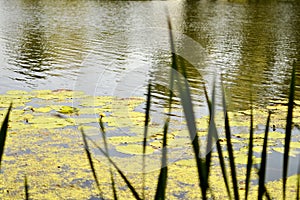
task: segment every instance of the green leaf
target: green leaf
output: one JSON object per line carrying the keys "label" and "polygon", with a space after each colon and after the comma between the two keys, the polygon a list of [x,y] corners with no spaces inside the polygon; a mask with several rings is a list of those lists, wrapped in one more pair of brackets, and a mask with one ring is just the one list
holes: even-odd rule
{"label": "green leaf", "polygon": [[147,98],[145,114],[144,134],[143,143],[143,158],[142,163],[143,181],[143,191],[142,196],[143,194],[143,199],[145,199],[145,159],[146,149],[148,133],[148,127],[150,116],[151,97],[151,83],[148,84]]}
{"label": "green leaf", "polygon": [[28,188],[27,176],[25,175],[24,185],[25,189],[25,199],[28,200],[29,200],[29,194],[28,190],[29,186]]}
{"label": "green leaf", "polygon": [[60,113],[67,114],[71,114],[76,113],[74,114],[78,113],[79,109],[69,106],[63,106],[60,108],[61,109],[57,111]]}
{"label": "green leaf", "polygon": [[[172,54],[172,61],[171,76],[170,87],[171,93],[173,88],[174,80],[176,80],[176,85],[179,90],[181,102],[187,124],[187,126],[194,153],[194,157],[197,164],[198,175],[200,183],[200,187],[203,199],[207,199],[206,195],[208,187],[207,177],[206,173],[205,164],[201,157],[200,151],[199,138],[197,134],[197,130],[195,117],[193,109],[193,105],[189,86],[186,77],[186,70],[183,62],[180,62],[180,66],[177,62],[177,56],[179,59],[179,61],[183,61],[181,57],[176,55],[175,47],[173,38],[171,22],[169,15],[168,17],[168,21],[170,41]],[[169,107],[171,108],[172,92],[170,95]],[[179,66],[181,71],[179,74]]]}
{"label": "green leaf", "polygon": [[251,109],[250,116],[250,127],[249,146],[248,144],[249,148],[248,155],[247,165],[246,178],[245,182],[246,186],[245,196],[245,200],[249,199],[248,198],[249,187],[250,181],[251,172],[253,160],[252,156],[253,154],[253,121],[253,116],[252,99],[252,95],[251,93],[250,108]]}
{"label": "green leaf", "polygon": [[82,137],[84,142],[84,148],[87,155],[91,170],[92,170],[93,176],[95,181],[97,185],[98,191],[99,189],[100,196],[102,196],[102,190],[101,190],[99,182],[97,176],[94,165],[92,159],[91,153],[90,153],[87,141],[86,136],[84,133],[83,129],[81,128]]}
{"label": "green leaf", "polygon": [[294,103],[295,83],[296,76],[295,74],[296,68],[296,64],[294,61],[292,71],[290,87],[289,93],[288,112],[287,111],[286,126],[285,135],[286,135],[285,139],[284,150],[283,169],[283,199],[285,199],[286,191],[286,183],[288,167],[289,154],[290,146],[291,135],[292,127],[293,109]]}
{"label": "green leaf", "polygon": [[234,159],[233,149],[231,141],[231,134],[230,129],[229,120],[225,98],[224,86],[222,82],[222,100],[224,112],[225,128],[225,133],[227,145],[228,154],[229,154],[230,167],[232,179],[234,194],[234,198],[237,200],[239,200],[239,196],[237,178]]}
{"label": "green leaf", "polygon": [[0,132],[0,169],[1,167],[1,163],[4,150],[5,143],[6,139],[7,132],[9,119],[9,115],[12,107],[12,102],[9,107],[5,118],[2,124]]}
{"label": "green leaf", "polygon": [[261,161],[259,173],[258,172],[259,177],[259,181],[258,196],[258,200],[260,200],[262,199],[265,192],[266,192],[265,185],[265,175],[266,171],[267,153],[267,144],[268,138],[269,126],[271,113],[269,111],[268,119],[267,117],[267,122],[266,126],[264,139],[263,148],[261,155]]}
{"label": "green leaf", "polygon": [[96,147],[100,150],[103,155],[104,153],[104,155],[108,160],[114,167],[125,182],[127,186],[128,186],[132,193],[134,197],[138,200],[142,200],[139,196],[135,189],[127,178],[121,170],[109,156],[106,152],[105,150],[104,150],[92,140],[90,138],[90,140],[93,144]]}
{"label": "green leaf", "polygon": [[155,200],[164,200],[165,198],[165,192],[167,184],[168,169],[167,162],[167,140],[168,124],[169,126],[168,118],[164,126],[164,132],[162,150],[162,155],[161,168],[158,181],[155,198]]}

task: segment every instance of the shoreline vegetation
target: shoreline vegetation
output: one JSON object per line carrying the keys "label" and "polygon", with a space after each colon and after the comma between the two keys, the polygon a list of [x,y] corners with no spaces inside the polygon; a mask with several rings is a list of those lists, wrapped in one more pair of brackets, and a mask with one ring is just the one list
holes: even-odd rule
{"label": "shoreline vegetation", "polygon": [[[0,139],[1,166],[0,181],[0,199],[202,199],[299,199],[299,170],[290,176],[288,172],[290,168],[299,169],[299,146],[300,102],[294,100],[296,64],[293,64],[288,100],[262,109],[254,108],[250,103],[249,110],[229,113],[221,78],[223,112],[216,112],[215,85],[212,86],[211,98],[203,85],[209,111],[209,115],[200,119],[196,118],[182,58],[176,55],[170,20],[169,23],[172,64],[169,87],[170,91],[165,121],[160,124],[151,123],[151,98],[152,86],[149,82],[146,98],[133,97],[126,99],[120,99],[113,97],[91,97],[79,91],[53,91],[47,90],[27,92],[23,91],[10,91],[0,96],[0,113],[4,118],[2,125]],[[172,116],[173,110],[173,88],[178,90],[185,119],[182,125],[188,128],[182,132],[173,124],[179,124],[178,120]],[[269,158],[280,154],[282,158],[275,165],[279,179],[267,182],[268,172],[273,170],[269,166]],[[145,106],[145,113],[136,111],[137,106]],[[219,133],[219,125],[224,129],[224,136]],[[294,156],[297,162],[290,162]],[[74,102],[80,102],[74,106]]]}

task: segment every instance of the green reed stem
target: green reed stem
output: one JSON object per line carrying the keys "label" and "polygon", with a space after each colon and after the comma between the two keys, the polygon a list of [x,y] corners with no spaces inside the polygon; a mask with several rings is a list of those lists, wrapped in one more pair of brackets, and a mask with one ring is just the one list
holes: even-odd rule
{"label": "green reed stem", "polygon": [[145,157],[146,151],[147,142],[148,132],[148,125],[150,120],[150,116],[151,98],[151,83],[149,83],[148,86],[147,94],[147,98],[145,114],[144,134],[143,143],[143,155],[142,166],[143,178],[142,189],[143,187],[142,194],[144,200],[145,198],[145,161],[146,155]]}
{"label": "green reed stem", "polygon": [[167,119],[164,126],[163,136],[162,155],[161,168],[160,172],[158,182],[156,191],[155,200],[164,200],[165,198],[165,192],[167,184],[168,171],[167,160],[167,135],[169,123],[168,119]]}
{"label": "green reed stem", "polygon": [[28,200],[29,200],[29,194],[28,190],[29,188],[26,174],[25,177],[24,181],[25,195],[25,199]]}
{"label": "green reed stem", "polygon": [[94,146],[98,148],[103,155],[104,155],[117,171],[122,178],[123,179],[130,190],[135,198],[138,200],[142,200],[138,194],[135,189],[127,178],[121,170],[109,156],[105,151],[106,150],[104,150],[92,140],[87,136],[86,136]]}
{"label": "green reed stem", "polygon": [[1,170],[1,165],[2,157],[4,152],[4,148],[6,139],[8,126],[9,120],[9,115],[11,111],[12,107],[12,102],[9,107],[6,115],[1,127],[0,132],[0,168]]}
{"label": "green reed stem", "polygon": [[[208,186],[205,161],[201,158],[199,140],[197,133],[196,122],[194,114],[192,101],[190,91],[186,77],[186,71],[183,62],[180,63],[180,66],[177,62],[177,59],[174,42],[173,38],[171,22],[168,16],[168,21],[170,40],[172,55],[172,66],[171,73],[176,81],[176,85],[179,90],[181,102],[187,123],[187,127],[189,131],[190,138],[192,145],[194,153],[195,160],[197,165],[198,174],[200,183],[200,187],[203,199],[205,200],[207,199],[206,195]],[[181,67],[180,69],[182,73],[178,72],[179,66]],[[178,60],[181,61],[181,59]]]}
{"label": "green reed stem", "polygon": [[226,135],[227,148],[229,157],[229,161],[231,173],[233,186],[234,194],[234,198],[237,200],[239,200],[239,196],[237,178],[234,159],[233,149],[231,141],[231,133],[230,129],[229,120],[225,98],[225,95],[224,86],[222,82],[222,99],[224,112],[225,128],[225,137]]}
{"label": "green reed stem", "polygon": [[261,155],[261,161],[259,173],[258,172],[259,177],[259,181],[258,196],[258,200],[260,200],[262,199],[264,194],[266,190],[265,189],[265,175],[266,171],[267,155],[267,148],[268,136],[270,120],[271,113],[269,112],[267,120],[265,132],[263,144],[263,147]]}
{"label": "green reed stem", "polygon": [[84,133],[83,129],[81,127],[81,132],[84,144],[84,148],[87,155],[91,170],[92,170],[93,176],[95,181],[101,197],[103,196],[102,194],[102,190],[101,190],[99,182],[97,176],[94,165],[92,159],[91,153],[90,153],[88,144],[86,138],[87,137]]}
{"label": "green reed stem", "polygon": [[245,192],[245,200],[249,199],[248,198],[249,188],[250,182],[251,172],[253,161],[252,157],[253,155],[253,132],[254,134],[253,125],[253,113],[252,102],[252,98],[251,96],[250,107],[250,132],[248,148],[249,148],[248,153],[247,167],[246,172],[246,176],[245,185],[246,183]]}
{"label": "green reed stem", "polygon": [[291,77],[291,80],[289,94],[288,110],[287,114],[286,123],[285,137],[284,150],[283,169],[283,199],[285,199],[286,193],[286,183],[288,167],[289,156],[290,144],[292,127],[293,109],[294,100],[295,86],[295,81],[296,77],[295,73],[296,69],[296,65],[294,61]]}
{"label": "green reed stem", "polygon": [[[101,132],[103,141],[104,142],[105,150],[108,156],[109,156],[109,152],[108,147],[106,135],[104,126],[103,121],[102,122],[103,117],[104,116],[100,115],[99,122]],[[111,167],[109,167],[111,182],[111,184],[113,192],[114,200],[117,200],[118,199],[117,195],[117,191],[116,190],[114,177]]]}

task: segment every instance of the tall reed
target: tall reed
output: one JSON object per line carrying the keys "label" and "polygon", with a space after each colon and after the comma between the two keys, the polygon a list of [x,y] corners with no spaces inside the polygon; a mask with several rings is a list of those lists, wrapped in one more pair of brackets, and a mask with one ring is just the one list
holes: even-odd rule
{"label": "tall reed", "polygon": [[283,181],[283,199],[285,199],[286,195],[286,183],[288,167],[289,157],[290,144],[292,128],[293,109],[294,105],[294,96],[295,90],[296,68],[296,64],[294,61],[293,65],[291,79],[290,85],[289,94],[288,111],[286,119],[285,139],[284,146],[284,150],[283,169],[283,173],[282,177]]}
{"label": "tall reed", "polygon": [[2,124],[0,131],[0,168],[1,170],[1,165],[2,157],[4,152],[4,148],[7,134],[8,125],[9,121],[9,117],[12,107],[12,102],[9,107],[6,115]]}
{"label": "tall reed", "polygon": [[[170,18],[168,17],[169,34],[171,49],[171,56],[172,60],[169,86],[170,90],[168,103],[169,109],[163,130],[163,140],[162,149],[161,168],[158,179],[155,195],[155,199],[165,199],[168,175],[167,158],[167,137],[171,111],[173,94],[173,90],[175,85],[179,92],[181,103],[185,117],[190,140],[192,146],[198,174],[199,188],[203,200],[207,199],[208,192],[210,188],[209,183],[211,152],[214,143],[215,143],[221,169],[227,193],[229,199],[240,199],[238,180],[237,176],[234,152],[231,140],[231,128],[227,108],[223,82],[221,80],[222,94],[222,103],[224,115],[224,123],[226,142],[226,147],[229,156],[228,160],[229,164],[228,166],[231,174],[231,180],[233,192],[233,198],[231,195],[230,186],[226,171],[226,162],[220,142],[214,118],[214,111],[216,106],[215,99],[215,85],[213,85],[211,100],[208,95],[204,84],[204,93],[208,104],[209,112],[209,123],[207,135],[206,157],[201,156],[199,138],[197,132],[196,121],[190,89],[187,79],[186,69],[182,58],[176,54],[176,50],[172,33],[172,28]],[[283,198],[285,198],[288,161],[288,154],[290,149],[290,145],[292,124],[292,118],[295,84],[295,63],[294,63],[291,77],[290,92],[286,122],[286,131],[283,166]],[[258,173],[258,199],[265,197],[268,199],[272,199],[265,185],[265,181],[267,158],[267,145],[269,128],[270,124],[271,115],[270,111],[267,120],[261,155],[261,162]],[[249,147],[246,168],[245,191],[245,199],[248,199],[248,194],[250,190],[250,183],[251,171],[253,164],[253,153],[254,131],[253,124],[254,120],[253,115],[252,100],[251,98],[250,105]],[[145,112],[144,135],[142,149],[143,147],[143,185],[142,198],[145,199],[145,156],[147,144],[148,128],[148,124],[150,117],[151,95],[151,85],[149,82]],[[123,179],[136,199],[141,199],[133,186],[119,168],[110,158],[108,153],[106,143],[104,150],[92,141],[91,141],[107,158],[112,165]],[[298,176],[297,187],[297,198],[299,198],[299,191],[300,179]]]}
{"label": "tall reed", "polygon": [[[229,157],[228,159],[229,165],[227,166],[226,162],[220,142],[215,121],[215,110],[216,106],[215,95],[215,80],[212,89],[212,95],[210,100],[205,85],[203,85],[205,97],[209,108],[209,124],[207,134],[207,143],[205,157],[200,153],[200,141],[198,135],[193,103],[185,66],[183,58],[176,54],[175,44],[172,32],[172,27],[169,15],[167,19],[168,22],[171,54],[172,61],[170,73],[168,109],[167,117],[162,130],[163,134],[161,165],[156,188],[155,195],[155,200],[164,200],[166,197],[166,191],[168,180],[168,143],[167,139],[173,100],[173,91],[175,87],[178,89],[189,135],[189,139],[193,150],[193,154],[197,170],[197,177],[199,184],[199,192],[204,200],[208,199],[208,193],[210,191],[209,177],[211,168],[212,150],[215,143],[223,178],[227,193],[229,199],[233,199],[240,200],[240,195],[235,161],[234,150],[231,140],[231,130],[230,121],[227,108],[224,85],[221,79],[222,95],[222,102],[224,117],[224,123],[226,142],[226,147]],[[101,198],[103,200],[103,193],[88,144],[88,140],[106,157],[110,164],[109,169],[114,200],[118,199],[116,184],[112,168],[114,168],[130,190],[135,199],[145,199],[145,177],[146,153],[148,133],[148,128],[150,119],[151,97],[152,87],[150,82],[148,85],[144,127],[143,142],[142,147],[143,151],[142,162],[142,198],[130,181],[123,172],[110,157],[104,125],[101,115],[99,121],[100,129],[104,143],[104,149],[98,145],[85,134],[83,128],[81,131],[87,158]],[[293,62],[289,92],[288,109],[286,119],[284,146],[283,170],[282,177],[283,184],[282,189],[283,195],[283,199],[286,199],[286,192],[290,145],[292,133],[293,113],[295,90],[296,68],[296,62]],[[271,194],[269,193],[265,183],[265,178],[267,171],[267,153],[268,139],[271,116],[271,112],[269,111],[265,128],[265,132],[263,140],[263,146],[261,154],[261,161],[258,172],[258,188],[257,199],[261,200],[262,198],[272,199]],[[246,168],[245,191],[245,199],[249,198],[251,171],[253,164],[253,152],[254,132],[253,123],[254,121],[252,103],[252,98],[250,101],[250,121],[248,150],[248,154]],[[10,104],[0,130],[0,169],[3,156],[9,121],[9,116],[12,109],[12,104]],[[299,199],[300,193],[300,161],[296,186],[296,199]],[[25,176],[24,184],[25,192],[25,199],[29,199],[27,177]],[[226,167],[229,167],[231,175],[231,183],[228,179]],[[233,191],[233,197],[231,193],[231,188]],[[232,182],[232,188],[229,187]]]}

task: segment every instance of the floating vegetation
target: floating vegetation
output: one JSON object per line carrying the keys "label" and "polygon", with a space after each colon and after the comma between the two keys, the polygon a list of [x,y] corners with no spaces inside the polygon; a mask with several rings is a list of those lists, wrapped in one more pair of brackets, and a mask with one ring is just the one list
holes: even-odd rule
{"label": "floating vegetation", "polygon": [[[28,91],[10,91],[0,95],[0,116],[4,117],[12,100],[13,106],[10,116],[6,146],[2,160],[0,177],[1,199],[24,199],[24,178],[26,174],[30,198],[35,199],[75,198],[80,199],[99,198],[97,188],[84,153],[82,139],[77,129],[82,127],[87,136],[99,139],[99,114],[106,114],[102,119],[106,130],[108,149],[113,160],[123,169],[129,173],[130,181],[139,189],[142,175],[133,172],[142,170],[141,156],[143,152],[142,144],[143,140],[143,130],[145,115],[139,107],[145,104],[145,98],[135,97],[124,99],[112,97],[101,97],[89,96],[81,92],[60,90],[54,91],[48,90]],[[183,198],[188,199],[202,198],[200,192],[194,188],[198,186],[198,179],[196,167],[188,131],[185,128],[186,122],[171,118],[167,138],[168,152],[168,183],[166,191],[166,198],[175,199]],[[259,155],[262,150],[267,110],[272,110],[267,147],[268,157],[275,153],[284,154],[284,127],[286,120],[284,116],[287,111],[287,102],[279,101],[271,105],[267,109],[257,108],[253,109],[254,125],[253,148],[254,155],[252,156],[253,164],[258,164],[262,161]],[[249,129],[250,110],[236,112],[228,112],[232,134],[231,142],[234,150],[235,163],[238,167],[237,176],[239,183],[239,190],[243,192],[248,149]],[[148,199],[154,198],[160,166],[161,150],[163,143],[163,124],[155,122],[150,113],[146,151],[146,171],[145,184],[147,188],[144,195]],[[212,191],[207,193],[207,197],[227,198],[226,188],[223,182],[221,169],[218,163],[218,155],[214,146],[213,148],[209,181]],[[111,180],[107,162],[103,162],[104,156],[96,154],[94,165],[99,177],[99,183],[106,199],[111,199],[113,195],[109,184]],[[294,121],[289,156],[298,158],[300,154],[300,136],[298,128],[300,121],[300,102],[296,102],[294,108]],[[197,134],[201,143],[205,144],[209,117],[205,116],[196,121],[198,127]],[[119,197],[130,199],[132,195],[123,180],[116,176],[116,188]],[[273,198],[281,198],[281,194],[272,191],[280,190],[282,183],[279,176],[277,180],[267,183],[267,187]],[[252,169],[249,198],[257,197],[257,188],[256,183],[258,179],[255,169]],[[294,192],[287,192],[296,190],[292,182],[296,180],[295,176],[289,176],[287,183],[287,190],[286,198],[294,198]],[[223,117],[222,113],[215,113],[217,130],[223,131],[222,123]],[[222,146],[226,146],[226,138],[221,134],[219,141]],[[225,160],[229,157],[227,149],[223,147],[223,153]],[[96,152],[95,147],[90,144],[90,150]]]}
{"label": "floating vegetation", "polygon": [[[142,155],[143,151],[141,150],[143,150],[141,145],[139,144],[128,144],[124,145],[120,145],[116,146],[116,150],[122,153],[134,155]],[[155,151],[154,150],[153,148],[146,148],[146,152],[145,153],[146,155],[151,154]]]}
{"label": "floating vegetation", "polygon": [[80,109],[69,106],[62,106],[58,112],[60,113],[67,114],[78,114],[79,110]]}
{"label": "floating vegetation", "polygon": [[137,142],[139,143],[143,141],[143,138],[134,136],[113,136],[115,137],[110,137],[108,143],[116,145],[123,144],[133,143],[137,143]]}

